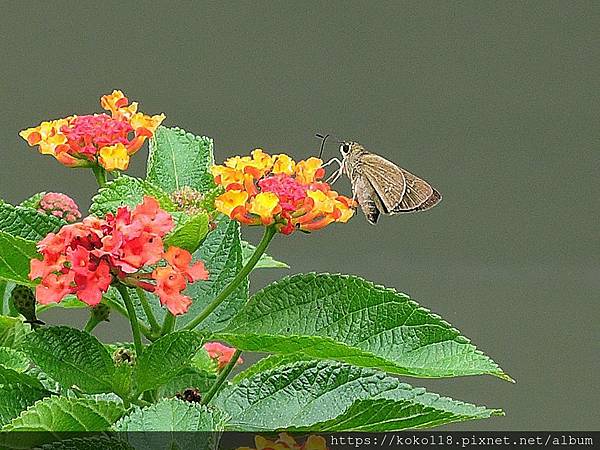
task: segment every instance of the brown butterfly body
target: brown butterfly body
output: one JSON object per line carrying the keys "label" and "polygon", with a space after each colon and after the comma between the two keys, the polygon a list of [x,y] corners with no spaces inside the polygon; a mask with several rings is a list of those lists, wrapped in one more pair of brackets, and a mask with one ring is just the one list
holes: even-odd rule
{"label": "brown butterfly body", "polygon": [[347,175],[351,182],[354,198],[360,206],[369,222],[374,225],[381,214],[389,215],[422,211],[426,210],[436,205],[441,199],[441,194],[425,181],[382,157],[368,151],[362,146],[355,142],[342,142],[340,148],[342,158],[340,170],[334,175],[336,179],[343,173]]}

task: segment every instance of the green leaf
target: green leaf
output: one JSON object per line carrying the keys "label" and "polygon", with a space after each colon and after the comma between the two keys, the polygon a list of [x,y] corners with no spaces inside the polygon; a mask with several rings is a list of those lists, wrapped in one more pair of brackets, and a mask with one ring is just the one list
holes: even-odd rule
{"label": "green leaf", "polygon": [[[387,431],[409,428],[419,428],[465,420],[485,418],[501,412],[437,396],[419,388],[415,388],[379,371],[331,361],[302,361],[268,371],[261,372],[235,385],[226,386],[214,401],[215,406],[224,409],[231,417],[230,428],[241,430],[308,429],[312,431],[365,429],[370,431],[377,427]],[[373,401],[386,400],[384,413],[375,415]],[[386,426],[381,418],[385,414],[392,425]],[[360,414],[360,420],[353,419]]]}
{"label": "green leaf", "polygon": [[98,194],[93,197],[90,209],[90,213],[100,217],[104,216],[110,212],[115,213],[120,206],[128,206],[132,208],[141,203],[144,196],[150,196],[156,199],[164,210],[169,211],[173,211],[175,207],[168,194],[158,187],[147,181],[124,175],[106,184],[106,186],[99,189]]}
{"label": "green leaf", "polygon": [[174,246],[182,248],[192,253],[197,250],[202,241],[206,236],[209,230],[209,219],[208,214],[203,213],[192,216],[185,216],[180,221],[174,231],[167,236],[164,240],[165,246]]}
{"label": "green leaf", "polygon": [[31,286],[36,285],[28,277],[30,266],[30,260],[39,256],[36,250],[36,243],[32,241],[10,235],[0,230],[0,280],[12,281],[18,284]]}
{"label": "green leaf", "polygon": [[202,394],[206,394],[210,389],[216,380],[216,374],[189,367],[183,369],[176,375],[158,389],[159,397],[173,397],[178,393],[182,393],[184,390],[189,388],[198,390]]}
{"label": "green leaf", "polygon": [[[194,255],[194,260],[200,259],[204,262],[209,274],[209,281],[199,281],[188,286],[185,293],[194,300],[186,314],[178,318],[176,327],[182,327],[200,313],[229,283],[236,275],[242,267],[242,254],[240,240],[239,224],[223,216],[218,221],[217,228],[207,235],[206,239]],[[241,283],[237,289],[199,326],[198,330],[216,331],[224,328],[248,298],[248,281]]]}
{"label": "green leaf", "polygon": [[5,367],[14,370],[18,372],[23,372],[30,366],[29,361],[25,354],[16,350],[12,348],[4,347],[0,347],[0,367]]}
{"label": "green leaf", "polygon": [[511,380],[498,365],[474,346],[453,327],[438,316],[421,307],[407,296],[353,276],[300,274],[276,282],[254,295],[224,331],[213,336],[245,351],[263,351],[275,353],[299,353],[309,357],[338,360],[361,366],[373,367],[397,374],[421,377],[443,377],[488,374]]}
{"label": "green leaf", "polygon": [[[143,408],[135,407],[131,413],[120,420],[115,426],[116,431],[126,432],[129,443],[135,448],[148,450],[161,449],[216,449],[220,437],[218,432],[224,430],[226,423],[226,416],[218,410],[175,399],[164,399],[153,405]],[[186,433],[185,432],[206,431],[211,433]],[[147,433],[157,430],[161,433]]]}
{"label": "green leaf", "polygon": [[[124,409],[119,403],[81,398],[50,397],[36,403],[22,414],[4,427],[1,431],[50,431],[54,433],[64,431],[68,432],[83,431],[108,431],[112,424],[124,414]],[[28,433],[28,437],[35,437],[33,433]]]}
{"label": "green leaf", "polygon": [[118,436],[118,435],[115,434],[108,436],[99,435],[88,437],[61,439],[58,441],[44,444],[39,450],[137,450]]}
{"label": "green leaf", "polygon": [[72,328],[63,326],[41,328],[27,336],[24,350],[37,365],[64,387],[69,388],[75,384],[82,392],[90,393],[112,392],[112,380],[115,369],[111,356],[101,343],[91,334]]}
{"label": "green leaf", "polygon": [[17,372],[13,370],[0,366],[0,426],[5,425],[18,416],[26,409],[37,401],[51,394],[46,391],[38,380],[26,374]]}
{"label": "green leaf", "polygon": [[301,354],[272,354],[262,359],[246,369],[240,372],[233,378],[232,382],[236,384],[261,372],[271,370],[278,367],[290,364],[294,362],[311,360],[312,359]]}
{"label": "green leaf", "polygon": [[6,347],[19,349],[26,335],[29,331],[29,326],[24,324],[21,318],[5,316],[0,316],[0,347]]}
{"label": "green leaf", "polygon": [[36,209],[39,207],[41,199],[46,195],[46,192],[40,192],[35,194],[21,202],[19,206]]}
{"label": "green leaf", "polygon": [[[279,261],[267,254],[263,252],[263,254],[254,268],[289,268],[289,265],[284,262]],[[241,241],[243,260],[244,266],[248,261],[254,252],[256,248],[255,246],[245,241]]]}
{"label": "green leaf", "polygon": [[196,332],[190,331],[179,331],[164,336],[145,348],[141,356],[138,357],[133,374],[134,383],[136,391],[140,393],[150,389],[153,389],[165,383],[175,376],[183,368],[188,365],[202,344],[202,338]]}
{"label": "green leaf", "polygon": [[39,212],[35,209],[19,206],[16,207],[6,203],[0,205],[0,230],[8,234],[33,241],[38,241],[45,237],[48,233],[55,232],[67,223],[59,218]]}
{"label": "green leaf", "polygon": [[206,191],[214,187],[214,181],[209,169],[213,162],[213,140],[207,137],[199,137],[178,128],[168,128],[161,126],[157,130],[150,142],[150,149],[147,170],[147,180],[154,183],[169,193],[188,186],[202,192]]}

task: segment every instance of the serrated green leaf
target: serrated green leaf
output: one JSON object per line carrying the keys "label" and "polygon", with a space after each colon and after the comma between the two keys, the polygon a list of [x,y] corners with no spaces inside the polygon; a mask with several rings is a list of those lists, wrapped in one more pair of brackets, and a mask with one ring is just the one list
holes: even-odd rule
{"label": "serrated green leaf", "polygon": [[22,319],[17,317],[4,316],[0,316],[0,347],[7,347],[17,349],[19,349],[26,335],[29,331],[29,326],[23,323]]}
{"label": "serrated green leaf", "polygon": [[10,235],[33,241],[38,241],[45,237],[48,233],[55,232],[67,223],[59,218],[39,212],[35,209],[21,206],[16,207],[6,203],[0,205],[0,230]]}
{"label": "serrated green leaf", "polygon": [[164,336],[145,348],[141,356],[138,357],[133,373],[133,378],[136,391],[140,393],[150,389],[153,389],[165,383],[175,376],[183,368],[188,365],[202,344],[202,339],[199,334],[192,331],[178,331]]}
{"label": "serrated green leaf", "polygon": [[0,347],[0,367],[5,367],[14,370],[18,372],[24,372],[28,368],[30,364],[27,356],[23,353],[12,348],[4,347]]}
{"label": "serrated green leaf", "polygon": [[103,436],[98,434],[98,436],[64,439],[55,442],[47,443],[35,449],[38,450],[136,450],[136,449],[123,440],[117,435]]}
{"label": "serrated green leaf", "polygon": [[[107,431],[125,412],[123,407],[116,402],[100,401],[82,398],[50,397],[36,403],[15,419],[3,427],[2,431],[50,431],[54,433],[63,431],[67,432],[86,431]],[[39,437],[40,433],[27,433],[31,438]]]}
{"label": "serrated green leaf", "polygon": [[269,371],[275,368],[290,364],[299,361],[306,361],[312,359],[301,354],[272,354],[262,359],[246,369],[238,373],[231,381],[236,384],[261,372]]}
{"label": "serrated green leaf", "polygon": [[[407,428],[419,428],[464,420],[486,418],[499,411],[452,400],[428,393],[422,388],[415,388],[379,371],[331,361],[301,361],[268,371],[261,372],[234,385],[227,386],[214,401],[215,405],[227,411],[231,417],[230,428],[241,430],[309,429],[313,431],[324,431],[330,429],[349,431],[359,427],[361,423],[353,419],[353,415],[361,414],[362,426],[366,429],[378,426],[386,430],[397,430]],[[364,400],[387,400],[385,413],[394,425],[386,429],[381,421],[382,415],[367,416],[365,410],[373,411],[373,403],[356,403]],[[395,404],[395,410],[388,406]]]}
{"label": "serrated green leaf", "polygon": [[[265,253],[263,254],[254,268],[289,268],[289,265],[283,262],[276,260],[271,256]],[[248,261],[254,252],[256,248],[255,246],[247,242],[242,240],[241,242],[243,258],[243,264],[245,265]]]}
{"label": "serrated green leaf", "polygon": [[147,170],[147,180],[157,185],[169,193],[188,186],[199,191],[204,192],[214,187],[214,181],[209,169],[213,162],[213,140],[207,137],[199,137],[178,128],[169,128],[162,126],[157,129],[154,136],[150,141],[150,149]]}
{"label": "serrated green leaf", "polygon": [[36,244],[35,242],[11,235],[0,230],[0,279],[13,282],[24,285],[31,286],[36,285],[28,277],[30,266],[30,260],[39,256],[36,250]]}
{"label": "serrated green leaf", "polygon": [[0,366],[0,426],[5,425],[38,400],[50,395],[50,393],[44,389],[42,385],[37,379],[30,376],[2,366]]}
{"label": "serrated green leaf", "polygon": [[162,209],[169,211],[173,211],[175,206],[169,196],[160,188],[145,180],[140,179],[124,175],[106,184],[106,186],[99,189],[98,194],[93,197],[90,209],[90,213],[100,217],[104,216],[110,212],[115,213],[120,206],[128,206],[132,208],[141,203],[144,196],[150,196],[156,199],[159,203]]}
{"label": "serrated green leaf", "polygon": [[209,219],[208,214],[202,213],[189,217],[187,216],[180,221],[177,226],[164,240],[165,246],[174,246],[182,248],[192,253],[197,250],[202,241],[206,236],[209,230]]}
{"label": "serrated green leaf", "polygon": [[115,368],[111,356],[101,343],[91,334],[72,328],[63,326],[41,328],[27,336],[24,350],[37,365],[64,387],[69,388],[75,384],[84,393],[99,393],[112,391],[112,381]]}
{"label": "serrated green leaf", "polygon": [[454,328],[438,316],[421,307],[407,296],[353,276],[300,274],[276,282],[254,295],[223,332],[216,334],[213,338],[223,340],[242,350],[278,353],[299,353],[309,357],[338,360],[361,366],[372,367],[398,374],[421,377],[442,377],[487,374],[510,379],[495,362],[481,352]]}
{"label": "serrated green leaf", "polygon": [[39,207],[41,199],[46,195],[46,192],[40,192],[35,194],[21,202],[19,206],[36,209]]}

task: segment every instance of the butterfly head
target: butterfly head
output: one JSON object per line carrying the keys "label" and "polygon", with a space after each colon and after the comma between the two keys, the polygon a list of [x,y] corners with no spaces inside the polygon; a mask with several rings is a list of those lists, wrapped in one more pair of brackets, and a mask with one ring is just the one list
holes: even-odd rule
{"label": "butterfly head", "polygon": [[347,141],[341,141],[339,150],[343,158],[346,158],[352,152],[362,147],[357,142]]}

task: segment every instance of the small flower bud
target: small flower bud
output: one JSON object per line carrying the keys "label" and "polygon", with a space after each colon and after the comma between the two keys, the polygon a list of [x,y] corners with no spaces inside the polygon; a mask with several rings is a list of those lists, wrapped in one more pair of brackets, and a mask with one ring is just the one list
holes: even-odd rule
{"label": "small flower bud", "polygon": [[135,354],[130,350],[126,348],[118,348],[113,354],[113,360],[116,365],[125,364],[133,366],[135,363]]}
{"label": "small flower bud", "polygon": [[25,286],[17,285],[13,290],[11,294],[11,299],[14,306],[18,313],[19,313],[25,317],[27,323],[42,325],[45,323],[37,319],[35,307],[36,301],[35,296],[31,288]]}
{"label": "small flower bud", "polygon": [[175,205],[178,211],[182,211],[190,215],[195,215],[205,211],[203,203],[204,199],[204,195],[200,192],[195,190],[185,185],[183,188],[171,194],[171,198]]}

